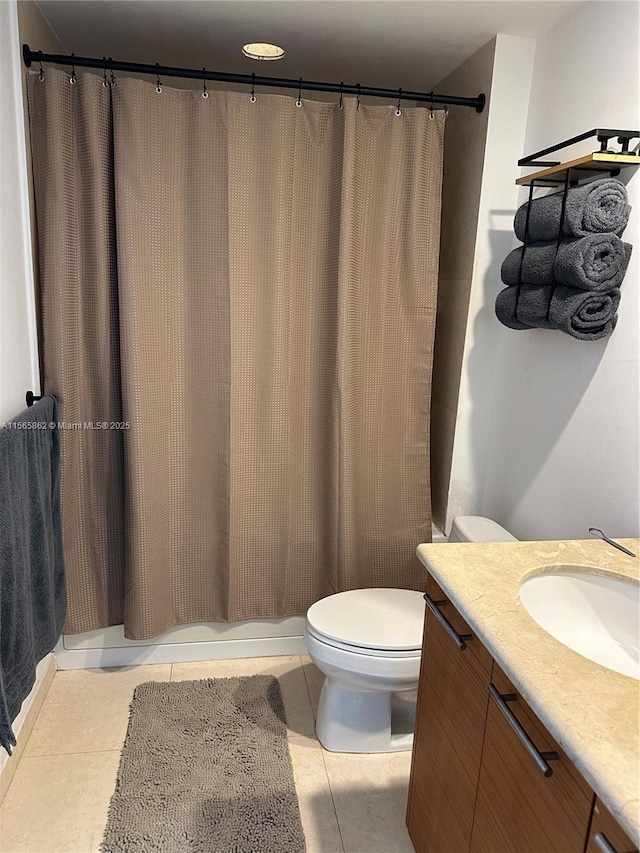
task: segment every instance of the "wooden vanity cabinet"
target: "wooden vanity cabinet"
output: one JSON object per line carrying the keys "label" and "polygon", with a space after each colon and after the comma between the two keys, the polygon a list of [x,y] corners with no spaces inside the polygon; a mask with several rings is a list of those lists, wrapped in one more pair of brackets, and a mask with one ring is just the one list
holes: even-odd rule
{"label": "wooden vanity cabinet", "polygon": [[491,676],[492,658],[476,638],[456,641],[456,636],[468,637],[472,632],[434,581],[429,577],[427,593],[441,616],[440,620],[427,605],[418,704],[412,760],[411,791],[408,803],[407,824],[412,843],[418,853],[458,853],[469,850],[488,702],[487,684]]}
{"label": "wooden vanity cabinet", "polygon": [[471,853],[494,853],[498,851],[524,853],[583,853],[593,800],[591,789],[497,665],[494,663],[491,685],[493,689],[488,712],[471,847]]}
{"label": "wooden vanity cabinet", "polygon": [[596,798],[590,830],[586,853],[638,853],[638,848],[620,827],[616,820],[600,800]]}
{"label": "wooden vanity cabinet", "polygon": [[417,853],[639,853],[604,805],[598,802],[592,790],[519,693],[432,578],[428,576],[427,605],[407,813],[407,827]]}

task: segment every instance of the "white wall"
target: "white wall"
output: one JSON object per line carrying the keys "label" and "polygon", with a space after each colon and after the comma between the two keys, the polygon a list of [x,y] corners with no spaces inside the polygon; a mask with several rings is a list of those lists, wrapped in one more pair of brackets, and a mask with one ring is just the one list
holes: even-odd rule
{"label": "white wall", "polygon": [[14,416],[25,407],[25,394],[27,390],[39,391],[37,343],[29,221],[29,203],[24,134],[21,71],[16,1],[0,2],[0,81],[0,212],[0,423]]}
{"label": "white wall", "polygon": [[[39,391],[39,380],[36,327],[29,217],[28,185],[26,164],[20,58],[16,1],[0,2],[0,137],[0,424],[18,414],[25,406],[25,394],[27,390]],[[53,662],[49,654],[38,666],[36,682],[13,726],[15,734],[19,738],[26,717],[45,679],[46,672]],[[0,774],[10,760],[4,752],[0,757]]]}
{"label": "white wall", "polygon": [[[476,313],[469,321],[486,333],[480,350],[470,352],[464,368],[467,381],[466,405],[471,413],[459,438],[466,454],[460,453],[456,481],[452,480],[452,508],[489,515],[522,539],[585,538],[590,525],[600,527],[614,537],[640,535],[639,333],[640,177],[635,168],[621,172],[620,178],[627,184],[633,211],[624,239],[636,246],[623,286],[618,325],[610,339],[584,343],[556,331],[542,330],[519,332],[502,328],[493,315],[493,300],[500,287],[499,264],[510,247],[496,238],[497,257],[485,266],[484,282],[478,285]],[[638,51],[638,7],[636,3],[589,2],[537,41],[526,135],[521,156],[595,127],[635,129],[639,128]],[[595,140],[561,153],[564,158],[597,148]],[[486,356],[493,349],[495,362]]]}
{"label": "white wall", "polygon": [[521,173],[516,161],[522,156],[526,126],[535,48],[535,40],[498,35],[496,41],[483,172],[468,317],[459,393],[447,512],[446,533],[450,531],[451,521],[458,514],[479,514],[481,488],[486,479],[487,449],[490,438],[492,405],[499,350],[499,326],[493,312],[494,295],[500,288],[500,264],[511,247],[513,236],[512,222],[519,192],[514,182]]}

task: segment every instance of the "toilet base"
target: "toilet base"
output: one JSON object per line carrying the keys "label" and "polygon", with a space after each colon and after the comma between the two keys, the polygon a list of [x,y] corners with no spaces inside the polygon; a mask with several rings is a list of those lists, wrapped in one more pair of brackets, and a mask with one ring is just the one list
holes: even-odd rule
{"label": "toilet base", "polygon": [[326,676],[321,692],[316,725],[316,733],[324,748],[330,751],[352,753],[379,753],[412,750],[417,689],[393,693],[381,690],[369,691],[351,687],[347,683]]}

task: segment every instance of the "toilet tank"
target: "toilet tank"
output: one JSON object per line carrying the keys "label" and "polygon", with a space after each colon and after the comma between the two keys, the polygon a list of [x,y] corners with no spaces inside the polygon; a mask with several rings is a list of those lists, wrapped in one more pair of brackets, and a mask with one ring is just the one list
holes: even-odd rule
{"label": "toilet tank", "polygon": [[459,516],[454,519],[449,537],[449,542],[514,542],[518,540],[500,525],[491,519],[478,516]]}

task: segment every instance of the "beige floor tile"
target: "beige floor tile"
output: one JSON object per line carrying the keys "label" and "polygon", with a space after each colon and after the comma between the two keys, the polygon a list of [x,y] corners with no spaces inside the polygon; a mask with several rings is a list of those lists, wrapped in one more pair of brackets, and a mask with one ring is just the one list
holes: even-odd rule
{"label": "beige floor tile", "polygon": [[324,750],[324,758],[345,851],[349,853],[413,853],[414,849],[406,829],[405,817],[411,758],[411,752],[366,755],[331,753]]}
{"label": "beige floor tile", "polygon": [[88,754],[23,757],[0,810],[0,848],[3,853],[93,853],[99,849],[106,822],[110,798],[113,793],[120,755],[119,751]]}
{"label": "beige floor tile", "polygon": [[312,661],[308,655],[303,655],[302,659],[307,686],[309,693],[314,716],[314,719],[317,719],[317,713],[320,694],[325,677],[324,675]]}
{"label": "beige floor tile", "polygon": [[318,742],[310,739],[304,742],[296,741],[290,743],[290,752],[302,823],[305,834],[307,853],[343,853],[343,846],[323,758],[323,751]]}
{"label": "beige floor tile", "polygon": [[123,745],[127,727],[130,704],[135,686],[142,682],[151,680],[168,681],[170,677],[171,664],[158,665],[147,665],[115,669],[100,669],[57,672],[25,749],[25,756],[29,757],[120,749]]}
{"label": "beige floor tile", "polygon": [[288,726],[290,740],[309,738],[315,738],[315,725],[301,659],[297,656],[269,657],[174,664],[171,677],[171,681],[195,679],[234,677],[267,674],[276,676],[280,683]]}
{"label": "beige floor tile", "polygon": [[277,674],[301,668],[301,662],[300,655],[263,657],[221,660],[214,660],[173,664],[171,681],[204,678],[248,676],[258,674]]}
{"label": "beige floor tile", "polygon": [[[30,704],[23,704],[19,717],[14,722],[13,727],[16,734],[17,743],[13,750],[11,757],[5,756],[5,762],[0,761],[0,806],[8,790],[16,770],[23,755],[34,726],[41,711],[48,692],[56,674],[55,662],[52,657],[46,665],[45,673],[35,695]],[[17,729],[17,722],[22,716],[22,723],[18,733]]]}
{"label": "beige floor tile", "polygon": [[178,680],[273,673],[280,680],[289,727],[289,745],[308,853],[413,853],[404,822],[411,753],[360,755],[330,753],[322,749],[314,734],[314,718],[323,677],[307,655],[138,667],[57,673],[0,812],[0,851],[6,853],[91,853],[99,849],[128,719],[128,708],[135,685],[145,680]]}

